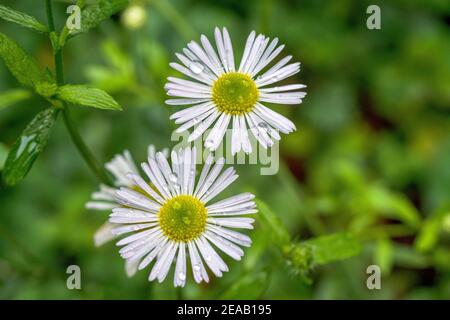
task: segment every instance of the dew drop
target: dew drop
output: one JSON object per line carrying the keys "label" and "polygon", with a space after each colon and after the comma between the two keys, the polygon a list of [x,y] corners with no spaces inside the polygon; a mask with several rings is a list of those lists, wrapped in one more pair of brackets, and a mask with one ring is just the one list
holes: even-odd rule
{"label": "dew drop", "polygon": [[174,183],[172,184],[177,184],[178,182],[178,176],[174,173],[173,173],[169,175],[169,178],[170,182]]}
{"label": "dew drop", "polygon": [[178,275],[178,279],[182,281],[184,281],[186,278],[186,274],[183,272],[179,272]]}
{"label": "dew drop", "polygon": [[199,74],[203,72],[204,68],[204,66],[197,61],[193,61],[189,66],[190,70],[195,74]]}
{"label": "dew drop", "polygon": [[214,144],[214,140],[212,139],[207,139],[205,142],[205,147],[207,148],[211,148]]}

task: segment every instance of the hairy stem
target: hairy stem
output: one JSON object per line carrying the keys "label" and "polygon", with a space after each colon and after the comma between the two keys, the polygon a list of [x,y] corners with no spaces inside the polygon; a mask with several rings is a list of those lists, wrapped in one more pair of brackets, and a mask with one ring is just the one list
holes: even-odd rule
{"label": "hairy stem", "polygon": [[[76,127],[70,117],[69,109],[64,101],[62,102],[63,108],[63,116],[64,122],[75,145],[82,156],[92,171],[101,182],[112,185],[112,181],[111,180],[102,167],[96,160],[82,139]],[[64,79],[62,47],[59,45],[53,47],[54,59],[56,74],[56,81],[59,86],[64,84]],[[55,27],[51,0],[45,0],[47,19],[50,32],[55,32]]]}

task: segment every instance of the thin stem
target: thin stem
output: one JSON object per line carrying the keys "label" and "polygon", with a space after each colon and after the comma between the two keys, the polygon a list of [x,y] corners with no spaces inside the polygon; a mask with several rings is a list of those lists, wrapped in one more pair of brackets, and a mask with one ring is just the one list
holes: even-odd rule
{"label": "thin stem", "polygon": [[[112,182],[110,178],[96,160],[82,139],[78,131],[70,117],[70,113],[66,103],[62,101],[63,109],[63,116],[64,122],[75,145],[82,156],[90,168],[100,181],[107,184],[112,185]],[[53,46],[54,59],[56,74],[56,81],[59,86],[64,85],[64,79],[62,47],[58,44],[56,48]],[[51,0],[45,0],[46,9],[48,25],[50,32],[55,32],[55,27]]]}

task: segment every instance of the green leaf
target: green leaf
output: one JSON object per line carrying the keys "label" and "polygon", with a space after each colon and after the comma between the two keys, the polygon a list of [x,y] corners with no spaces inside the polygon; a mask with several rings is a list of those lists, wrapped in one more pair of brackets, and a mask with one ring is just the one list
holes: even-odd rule
{"label": "green leaf", "polygon": [[4,166],[4,164],[8,154],[8,148],[2,143],[0,143],[0,170],[2,170]]}
{"label": "green leaf", "polygon": [[268,285],[268,276],[266,272],[253,272],[240,278],[235,282],[224,292],[220,295],[218,299],[230,300],[247,299],[259,299],[264,292]]}
{"label": "green leaf", "polygon": [[40,22],[35,18],[24,13],[10,8],[2,5],[0,5],[0,18],[4,19],[4,20],[12,22],[28,28],[33,29],[39,32],[48,32],[48,28]]}
{"label": "green leaf", "polygon": [[14,41],[10,39],[4,34],[0,33],[0,56],[4,61],[7,67],[16,79],[22,84],[31,87],[35,87],[36,84],[44,80],[44,76],[37,64],[31,57],[27,55],[21,47]]}
{"label": "green leaf", "polygon": [[444,218],[447,212],[445,211],[440,211],[429,218],[424,222],[419,234],[416,238],[414,245],[415,249],[421,252],[425,252],[429,251],[435,247],[438,242],[440,233],[442,226]]}
{"label": "green leaf", "polygon": [[102,109],[121,110],[120,106],[111,96],[101,89],[93,88],[83,85],[65,85],[58,88],[57,95],[58,98],[73,104],[75,104]]}
{"label": "green leaf", "polygon": [[6,160],[2,174],[3,180],[6,185],[13,186],[20,182],[27,174],[31,168],[35,160],[47,143],[51,129],[54,125],[57,113],[55,109],[49,108],[38,113],[25,129],[13,145]]}
{"label": "green leaf", "polygon": [[259,211],[258,216],[263,224],[269,231],[269,235],[274,238],[274,240],[278,245],[283,246],[289,243],[290,239],[290,236],[288,231],[279,218],[269,207],[269,206],[260,200],[256,200],[257,206]]}
{"label": "green leaf", "polygon": [[383,274],[387,275],[391,273],[394,261],[394,250],[393,245],[390,239],[380,239],[377,244],[375,250],[374,254],[374,258],[375,264],[379,265]]}
{"label": "green leaf", "polygon": [[81,29],[75,29],[70,31],[70,37],[78,34],[83,33],[92,28],[94,28],[114,14],[120,11],[125,8],[128,4],[128,0],[98,0],[95,4],[89,5],[84,8],[81,13]]}
{"label": "green leaf", "polygon": [[0,94],[0,110],[27,99],[31,97],[31,92],[27,90],[21,89],[13,89],[4,92]]}
{"label": "green leaf", "polygon": [[353,256],[358,255],[361,251],[361,244],[352,235],[345,233],[336,233],[334,234],[322,236],[305,241],[300,244],[307,246],[312,249],[314,263],[319,265],[328,263],[349,258]]}
{"label": "green leaf", "polygon": [[375,210],[389,218],[397,219],[415,228],[419,227],[421,222],[421,218],[418,211],[404,195],[395,193],[378,186],[373,186],[368,191],[368,201]]}

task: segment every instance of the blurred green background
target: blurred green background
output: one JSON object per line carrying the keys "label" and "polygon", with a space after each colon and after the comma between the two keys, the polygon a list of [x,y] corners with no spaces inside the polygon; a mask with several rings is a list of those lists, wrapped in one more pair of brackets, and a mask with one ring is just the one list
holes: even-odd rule
{"label": "blurred green background", "polygon": [[[65,70],[67,83],[87,83],[106,90],[125,108],[121,113],[72,106],[72,115],[84,139],[100,161],[106,162],[116,153],[128,148],[138,162],[143,161],[149,142],[160,148],[166,147],[175,124],[167,118],[175,108],[164,105],[166,77],[177,74],[167,65],[187,42],[204,34],[211,38],[215,26],[226,26],[230,32],[236,57],[241,57],[247,34],[252,30],[280,39],[287,47],[282,51],[302,63],[302,71],[287,82],[307,84],[308,95],[300,106],[273,107],[295,122],[298,131],[282,138],[280,145],[281,162],[279,175],[259,176],[259,166],[237,166],[240,179],[228,190],[229,195],[249,190],[265,202],[287,227],[294,247],[311,238],[338,232],[352,233],[361,246],[361,251],[349,259],[321,265],[308,261],[295,260],[288,249],[282,250],[269,235],[272,227],[259,221],[249,234],[254,241],[241,262],[229,260],[230,272],[208,284],[196,285],[190,274],[185,290],[173,289],[171,275],[164,284],[148,283],[148,269],[130,279],[125,276],[123,263],[113,243],[95,249],[92,239],[93,233],[105,220],[108,214],[84,210],[84,205],[98,184],[74,146],[60,118],[53,131],[49,143],[24,181],[15,188],[0,188],[0,299],[174,299],[178,298],[355,299],[450,299],[450,3],[445,0],[358,1],[192,0],[132,1],[146,10],[144,25],[137,27],[119,13],[99,27],[71,40],[65,47]],[[0,108],[0,167],[14,141],[34,115],[49,105],[43,98],[24,92],[22,101]],[[0,30],[16,41],[44,67],[54,68],[51,47],[48,37],[0,20]],[[23,11],[45,22],[44,1],[26,0],[2,1],[1,4]],[[381,290],[368,290],[366,267],[378,264],[382,271]],[[68,290],[66,269],[71,263],[81,267],[81,290]],[[381,30],[368,30],[366,9],[372,3],[381,7]],[[0,62],[0,95],[21,87]],[[58,31],[67,17],[66,8],[72,1],[54,1]]]}

